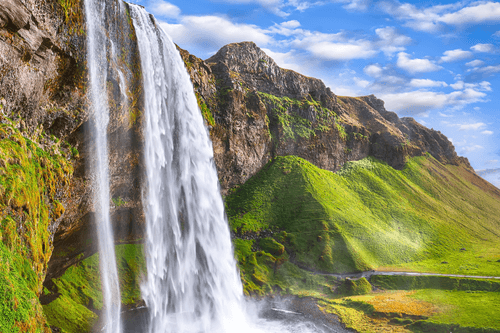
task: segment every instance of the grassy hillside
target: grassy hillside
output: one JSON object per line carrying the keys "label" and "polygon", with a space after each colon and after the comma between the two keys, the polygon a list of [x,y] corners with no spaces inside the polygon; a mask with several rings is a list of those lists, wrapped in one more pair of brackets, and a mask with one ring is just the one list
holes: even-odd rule
{"label": "grassy hillside", "polygon": [[[500,263],[494,262],[500,258],[500,191],[461,166],[443,165],[430,156],[412,158],[401,172],[373,158],[347,163],[337,174],[318,168],[299,157],[287,156],[274,159],[256,175],[228,196],[226,202],[231,227],[238,238],[234,244],[244,279],[248,270],[259,271],[261,263],[248,264],[255,253],[272,258],[274,269],[287,260],[310,269],[329,272],[351,272],[382,268],[413,269],[428,271],[451,271],[458,273],[499,275]],[[264,237],[271,238],[285,247],[286,253],[276,256],[260,245]],[[481,256],[475,251],[481,249]]]}

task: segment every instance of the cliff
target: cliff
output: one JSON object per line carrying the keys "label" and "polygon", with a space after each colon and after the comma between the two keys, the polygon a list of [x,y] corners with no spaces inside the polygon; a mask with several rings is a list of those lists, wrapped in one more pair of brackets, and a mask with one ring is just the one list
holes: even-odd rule
{"label": "cliff", "polygon": [[451,142],[441,133],[424,127],[411,118],[399,118],[397,114],[386,110],[383,102],[372,95],[358,98],[336,96],[321,80],[310,78],[290,70],[280,68],[277,64],[252,42],[244,42],[225,46],[210,58],[204,61],[181,49],[181,54],[184,59],[209,127],[223,193],[247,180],[275,156],[295,155],[303,158],[323,169],[336,172],[348,161],[359,160],[368,156],[373,156],[386,162],[397,170],[403,168],[408,158],[429,153],[442,163],[471,167],[466,159],[458,157]]}

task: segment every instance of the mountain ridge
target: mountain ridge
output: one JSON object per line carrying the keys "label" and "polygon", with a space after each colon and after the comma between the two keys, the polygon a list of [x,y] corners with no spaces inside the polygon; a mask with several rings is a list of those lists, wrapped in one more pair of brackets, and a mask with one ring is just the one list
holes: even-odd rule
{"label": "mountain ridge", "polygon": [[294,155],[302,157],[321,168],[332,171],[338,171],[345,162],[373,156],[398,169],[403,168],[407,158],[424,155],[428,152],[441,162],[456,165],[460,164],[472,170],[466,158],[458,156],[453,145],[442,133],[425,127],[408,117],[401,118],[395,113],[385,109],[384,102],[374,96],[350,97],[337,96],[319,79],[311,78],[290,70],[282,69],[252,41],[225,45],[214,55],[204,61],[179,48],[193,82],[202,109],[209,110],[212,122],[208,122],[223,193],[247,180],[275,156]]}

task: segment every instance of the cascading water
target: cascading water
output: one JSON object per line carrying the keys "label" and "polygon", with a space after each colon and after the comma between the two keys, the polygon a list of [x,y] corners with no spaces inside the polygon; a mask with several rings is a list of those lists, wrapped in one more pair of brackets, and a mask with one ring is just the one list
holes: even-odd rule
{"label": "cascading water", "polygon": [[105,14],[106,2],[97,0],[85,0],[85,8],[87,27],[87,48],[90,83],[90,96],[92,108],[91,130],[94,144],[92,148],[94,156],[91,168],[94,177],[94,202],[96,213],[96,220],[100,259],[101,283],[102,281],[104,307],[103,311],[105,328],[102,330],[108,333],[118,333],[122,332],[120,315],[121,309],[121,301],[119,284],[114,247],[114,240],[110,217],[110,206],[107,131],[109,120],[109,111],[107,93],[108,53],[108,39],[101,24],[105,21]]}
{"label": "cascading water", "polygon": [[144,127],[147,186],[143,195],[146,220],[146,244],[147,278],[141,287],[142,294],[150,313],[149,331],[157,333],[172,332],[233,332],[244,326],[245,318],[242,308],[243,300],[242,286],[236,267],[222,199],[220,195],[212,147],[194,94],[192,85],[181,58],[172,41],[154,22],[152,17],[140,6],[130,5],[131,13],[138,40],[145,96]]}

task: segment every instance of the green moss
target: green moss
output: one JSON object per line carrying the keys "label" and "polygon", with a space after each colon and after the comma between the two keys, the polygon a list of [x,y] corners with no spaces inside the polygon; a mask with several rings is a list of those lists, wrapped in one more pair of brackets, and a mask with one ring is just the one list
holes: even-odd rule
{"label": "green moss", "polygon": [[[498,260],[500,239],[494,231],[500,228],[500,206],[497,198],[467,181],[468,171],[460,167],[441,164],[431,157],[417,157],[410,160],[402,171],[396,170],[384,163],[372,158],[347,163],[337,174],[321,169],[298,157],[286,156],[273,159],[258,173],[226,198],[227,212],[232,230],[238,237],[259,233],[265,230],[281,230],[286,232],[286,237],[276,241],[284,245],[287,252],[293,254],[297,263],[313,270],[342,273],[368,270],[383,267],[409,268],[417,263],[440,262],[445,258],[454,255],[461,255],[461,262],[439,265],[456,270],[470,262],[477,266],[475,273],[481,274],[488,268],[490,275],[499,275],[500,269],[494,261]],[[471,249],[477,247],[489,252],[489,257],[475,259],[472,251],[458,251],[464,247]],[[273,264],[268,267],[273,272]],[[235,243],[236,252],[239,245]]]}
{"label": "green moss", "polygon": [[278,256],[282,255],[285,251],[285,247],[284,246],[273,239],[266,237],[268,238],[264,238],[259,241],[259,245],[264,251],[269,253],[273,255],[274,256]]}
{"label": "green moss", "polygon": [[[261,92],[257,92],[258,96],[270,110],[273,118],[276,119],[283,132],[283,139],[296,141],[299,137],[308,139],[316,135],[316,131],[324,132],[329,129],[333,123],[338,124],[339,121],[335,112],[321,106],[321,104],[310,96],[301,100],[285,97],[281,97]],[[297,111],[301,109],[306,110],[312,107],[316,113],[316,119],[314,123],[309,120],[302,117]],[[340,124],[339,126],[343,128]],[[345,129],[343,133],[345,134]]]}
{"label": "green moss", "polygon": [[207,124],[211,126],[215,126],[215,121],[212,114],[210,110],[199,93],[196,92],[196,96],[198,104],[198,105]]}
{"label": "green moss", "polygon": [[345,279],[336,290],[337,293],[343,295],[362,295],[370,293],[372,291],[372,287],[370,283],[365,278],[361,278],[357,280],[349,279]]}
{"label": "green moss", "polygon": [[[63,276],[52,280],[55,286],[55,290],[50,290],[49,294],[58,294],[57,298],[49,304],[43,306],[43,310],[47,318],[48,323],[52,326],[58,327],[67,332],[89,332],[97,320],[94,310],[102,310],[103,302],[99,269],[99,254],[97,253],[67,269]],[[141,300],[139,283],[140,273],[145,271],[145,260],[142,245],[132,244],[124,244],[115,247],[120,284],[122,303],[124,307],[136,304]]]}
{"label": "green moss", "polygon": [[123,198],[119,197],[115,198],[112,198],[112,203],[117,207],[118,207],[122,206],[126,204],[126,201],[123,200]]}
{"label": "green moss", "polygon": [[[32,309],[32,315],[26,317],[12,316],[11,318],[22,331],[31,332],[45,330],[45,320],[36,296],[42,292],[42,285],[52,251],[49,229],[50,223],[64,214],[64,208],[59,200],[67,187],[72,174],[72,164],[65,158],[67,151],[60,149],[54,138],[42,137],[46,146],[53,145],[46,150],[41,149],[36,142],[24,137],[14,122],[10,124],[0,124],[0,216],[1,224],[0,237],[5,264],[0,272],[0,281],[12,281],[11,273],[16,271],[18,281],[4,284],[5,296],[10,288],[16,290],[12,296],[15,301],[15,307]],[[13,309],[10,303],[0,302],[0,313],[6,314]],[[12,322],[4,317],[6,323]]]}
{"label": "green moss", "polygon": [[0,242],[0,332],[50,332],[44,324],[45,320],[43,313],[36,294],[33,290],[36,285],[36,276],[31,269],[31,262],[17,255],[3,243]]}

